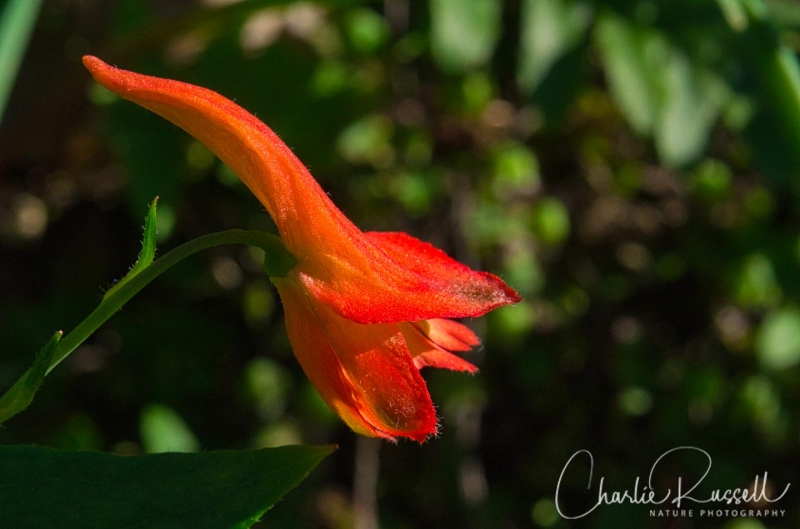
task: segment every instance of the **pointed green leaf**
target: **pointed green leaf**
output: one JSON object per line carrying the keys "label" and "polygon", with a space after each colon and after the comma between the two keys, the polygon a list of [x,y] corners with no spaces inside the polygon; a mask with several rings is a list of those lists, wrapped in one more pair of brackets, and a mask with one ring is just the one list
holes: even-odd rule
{"label": "pointed green leaf", "polygon": [[557,0],[524,0],[522,6],[519,65],[517,75],[519,85],[526,93],[533,93],[547,74],[554,63],[578,43],[591,20],[591,9],[585,2]]}
{"label": "pointed green leaf", "polygon": [[37,355],[33,365],[0,399],[0,423],[4,422],[29,406],[43,381],[63,333],[60,331],[55,334]]}
{"label": "pointed green leaf", "polygon": [[502,6],[500,0],[431,0],[430,6],[431,16],[431,40],[432,54],[441,67],[449,72],[460,73],[488,63],[500,34],[500,23]]}
{"label": "pointed green leaf", "polygon": [[657,150],[662,161],[668,166],[681,166],[698,158],[704,151],[711,131],[718,118],[722,108],[728,99],[730,94],[726,85],[711,72],[693,65],[685,54],[670,46],[664,61],[658,69],[663,87],[663,98],[654,134]]}
{"label": "pointed green leaf", "polygon": [[648,64],[648,59],[654,59],[653,55],[659,55],[662,45],[650,31],[637,28],[621,17],[608,13],[603,13],[598,19],[594,34],[597,47],[604,69],[610,93],[634,130],[640,134],[648,134],[652,132],[657,119],[660,97],[659,87]]}
{"label": "pointed green leaf", "polygon": [[1,121],[16,78],[17,73],[38,17],[43,0],[10,0],[5,3],[0,14],[0,121]]}
{"label": "pointed green leaf", "polygon": [[137,272],[150,265],[154,259],[155,255],[157,238],[157,204],[159,197],[155,197],[152,202],[149,208],[145,223],[142,245],[142,251],[132,270]]}
{"label": "pointed green leaf", "polygon": [[6,446],[0,449],[0,527],[26,529],[79,527],[85,529],[127,528],[148,529],[217,529],[250,527],[281,497],[299,483],[335,447],[325,446],[291,446],[248,451],[225,451],[191,454],[171,453],[136,456],[121,456],[91,452],[61,451],[40,447]]}
{"label": "pointed green leaf", "polygon": [[104,299],[108,298],[112,293],[116,292],[119,288],[146,268],[153,262],[155,256],[157,237],[157,207],[158,197],[155,197],[150,206],[148,212],[145,222],[142,244],[142,249],[136,262],[126,275],[104,294]]}

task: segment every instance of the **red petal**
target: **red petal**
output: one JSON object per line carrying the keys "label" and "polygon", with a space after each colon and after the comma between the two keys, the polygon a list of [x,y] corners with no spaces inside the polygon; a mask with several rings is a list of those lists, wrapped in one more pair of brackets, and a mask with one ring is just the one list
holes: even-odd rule
{"label": "red petal", "polygon": [[[451,353],[441,346],[431,341],[422,330],[420,325],[428,322],[411,323],[401,324],[401,328],[410,352],[418,369],[425,367],[439,368],[474,373],[478,371],[477,367],[469,362]],[[454,325],[463,326],[452,321]]]}
{"label": "red petal", "polygon": [[357,433],[393,439],[400,436],[414,439],[421,442],[436,431],[436,415],[427,388],[414,363],[398,325],[388,324],[362,325],[340,317],[304,291],[301,285],[290,279],[272,279],[279,291],[285,309],[287,330],[293,349],[304,370],[323,398]]}
{"label": "red petal", "polygon": [[478,371],[478,367],[462,358],[443,350],[429,350],[414,357],[414,362],[418,369],[422,369],[424,367],[428,367],[446,369],[454,371],[467,372],[473,374]]}
{"label": "red petal", "polygon": [[425,336],[435,344],[449,351],[467,351],[480,344],[480,341],[473,331],[464,325],[452,320],[444,319],[432,319],[413,323]]}
{"label": "red petal", "polygon": [[477,272],[447,256],[444,252],[427,243],[403,233],[366,232],[358,245],[369,261],[364,268],[355,269],[342,266],[329,273],[309,273],[306,268],[301,268],[300,277],[314,295],[344,317],[363,323],[416,321],[443,318],[478,317],[499,306],[518,302],[522,298],[497,276],[484,272]]}
{"label": "red petal", "polygon": [[363,435],[383,437],[394,440],[392,436],[384,434],[375,428],[362,414],[349,382],[343,373],[342,367],[321,328],[315,322],[315,317],[304,295],[289,287],[279,287],[280,295],[284,306],[287,332],[295,354],[304,371],[325,402],[356,432]]}

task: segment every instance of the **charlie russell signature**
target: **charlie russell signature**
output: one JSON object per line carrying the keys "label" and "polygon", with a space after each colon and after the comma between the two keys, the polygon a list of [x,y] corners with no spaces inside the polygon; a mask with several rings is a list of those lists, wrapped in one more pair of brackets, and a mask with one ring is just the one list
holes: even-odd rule
{"label": "charlie russell signature", "polygon": [[[656,460],[650,470],[646,486],[640,487],[640,477],[636,478],[632,490],[610,491],[605,490],[605,477],[600,478],[596,503],[586,511],[578,514],[565,512],[560,500],[561,484],[565,473],[572,463],[581,456],[588,457],[589,463],[588,489],[592,488],[594,465],[594,458],[588,450],[579,450],[572,455],[565,465],[559,478],[555,494],[555,505],[558,512],[564,519],[578,519],[588,515],[601,505],[622,504],[661,505],[669,501],[676,509],[680,509],[683,502],[700,504],[713,503],[722,503],[728,505],[739,505],[745,503],[775,503],[785,496],[791,484],[787,484],[780,495],[774,498],[769,497],[767,489],[768,472],[764,472],[763,478],[757,475],[751,487],[713,490],[707,497],[697,497],[695,491],[710,472],[712,465],[712,458],[707,452],[699,448],[690,446],[680,446],[667,451]],[[705,471],[697,481],[685,483],[682,477],[677,477],[677,490],[656,491],[653,482],[653,476],[662,461],[670,455],[680,451],[694,451],[703,455],[707,460]]]}

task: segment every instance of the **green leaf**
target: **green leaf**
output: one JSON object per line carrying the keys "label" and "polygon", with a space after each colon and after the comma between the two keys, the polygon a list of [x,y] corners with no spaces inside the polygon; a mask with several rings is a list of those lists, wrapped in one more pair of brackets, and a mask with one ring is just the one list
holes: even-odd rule
{"label": "green leaf", "polygon": [[142,439],[142,445],[147,453],[180,452],[197,452],[200,448],[198,440],[190,428],[176,411],[164,405],[158,404],[150,404],[143,409],[140,420],[140,431]]}
{"label": "green leaf", "polygon": [[682,166],[698,158],[704,151],[710,133],[730,95],[730,90],[724,82],[709,70],[693,63],[685,53],[659,33],[636,25],[616,15],[605,13],[598,20],[595,36],[597,45],[604,67],[611,95],[635,131],[640,134],[653,134],[661,162],[671,166]]}
{"label": "green leaf", "polygon": [[533,93],[555,62],[577,44],[583,35],[591,20],[591,10],[586,3],[560,0],[524,0],[522,7],[519,65],[517,75],[519,85],[526,93]]}
{"label": "green leaf", "polygon": [[134,266],[134,270],[140,270],[150,265],[154,259],[156,250],[157,230],[157,203],[159,197],[155,197],[152,202],[149,208],[145,223],[142,246],[142,251]]}
{"label": "green leaf", "polygon": [[361,53],[373,53],[379,49],[388,39],[390,33],[388,25],[384,18],[372,10],[365,8],[359,8],[348,12],[345,18],[345,26],[350,43],[355,50]]}
{"label": "green leaf", "polygon": [[539,163],[533,151],[526,146],[510,143],[501,147],[495,155],[493,177],[491,185],[493,193],[500,198],[512,197],[516,194],[532,196],[540,187],[540,172]]}
{"label": "green leaf", "polygon": [[791,143],[791,147],[795,153],[800,145],[800,67],[794,52],[782,46],[777,46],[771,50],[765,48],[760,50],[757,68],[763,93],[762,98],[770,106],[774,116],[779,120],[781,128],[779,132],[785,135]]}
{"label": "green leaf", "polygon": [[796,30],[800,25],[800,4],[792,0],[765,0],[765,4],[771,14],[773,19],[780,29]]}
{"label": "green leaf", "polygon": [[393,122],[383,115],[374,115],[361,118],[348,126],[339,136],[337,140],[337,147],[340,153],[344,158],[352,163],[369,163],[378,167],[390,165],[394,155],[391,144],[391,140],[393,132]]}
{"label": "green leaf", "polygon": [[85,529],[127,528],[216,529],[250,527],[287,492],[299,484],[320,461],[335,449],[330,446],[293,446],[247,451],[225,451],[190,454],[172,453],[135,456],[121,456],[92,452],[62,451],[39,447],[5,446],[0,449],[0,526],[26,529],[79,527]]}
{"label": "green leaf", "polygon": [[767,308],[775,306],[781,299],[783,295],[780,284],[776,277],[775,268],[771,260],[765,255],[761,253],[755,253],[745,257],[737,268],[729,283],[733,288],[733,295],[736,302],[741,306],[747,308]]}
{"label": "green leaf", "polygon": [[564,241],[568,237],[570,230],[570,223],[569,212],[562,202],[555,198],[551,197],[545,197],[536,204],[533,209],[533,231],[540,240],[546,244],[558,244]]}
{"label": "green leaf", "polygon": [[500,0],[430,0],[431,18],[431,47],[434,58],[444,70],[453,73],[460,73],[488,63],[500,34],[500,22],[502,7]]}
{"label": "green leaf", "polygon": [[33,365],[0,399],[0,424],[22,411],[29,406],[43,381],[63,333],[60,331],[55,334],[37,355]]}
{"label": "green leaf", "polygon": [[717,0],[718,5],[730,27],[736,31],[742,31],[746,29],[749,22],[746,8],[740,0]]}
{"label": "green leaf", "polygon": [[[800,92],[800,65],[794,51],[782,44],[781,36],[775,26],[768,6],[759,0],[717,0],[738,41],[740,52],[750,73],[756,81],[755,93],[760,110],[750,124],[748,135],[751,145],[763,168],[780,177],[795,176],[800,169]],[[746,14],[747,20],[741,20]]]}
{"label": "green leaf", "polygon": [[603,13],[597,20],[595,31],[595,39],[600,58],[603,64],[610,93],[634,130],[640,134],[649,134],[654,128],[657,118],[660,96],[658,84],[647,64],[648,50],[651,55],[658,52],[659,44],[652,32],[637,28],[620,17],[609,13]]}
{"label": "green leaf", "polygon": [[38,17],[42,0],[8,0],[5,4],[0,15],[0,121],[1,121],[16,78],[17,73]]}
{"label": "green leaf", "polygon": [[725,199],[730,195],[732,188],[733,174],[729,166],[719,160],[707,159],[698,165],[694,172],[692,179],[692,190],[695,195],[709,202],[719,201]]}
{"label": "green leaf", "polygon": [[157,236],[157,208],[158,196],[151,202],[145,222],[142,245],[142,249],[136,262],[129,272],[124,277],[105,293],[104,298],[105,299],[138,274],[152,263],[155,256]]}
{"label": "green leaf", "polygon": [[771,370],[783,370],[794,366],[800,363],[800,310],[789,308],[770,313],[765,319],[759,331],[755,345],[759,360],[762,366]]}
{"label": "green leaf", "polygon": [[722,81],[709,71],[692,65],[684,53],[671,46],[664,61],[657,70],[661,75],[664,96],[654,134],[657,150],[662,161],[668,166],[682,166],[698,158],[704,151],[711,131],[729,95],[728,88]]}

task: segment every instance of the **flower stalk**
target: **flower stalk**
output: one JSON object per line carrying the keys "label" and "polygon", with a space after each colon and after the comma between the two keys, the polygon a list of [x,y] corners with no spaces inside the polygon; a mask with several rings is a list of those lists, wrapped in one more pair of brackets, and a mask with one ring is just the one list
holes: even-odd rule
{"label": "flower stalk", "polygon": [[245,230],[232,230],[204,235],[182,245],[154,261],[155,245],[155,200],[151,206],[146,225],[142,253],[131,271],[111,289],[106,294],[100,304],[84,320],[62,339],[62,331],[57,332],[38,354],[34,364],[0,399],[0,424],[27,408],[43,381],[44,377],[48,374],[143,288],[180,261],[200,251],[216,246],[232,244],[245,244],[261,248],[265,253],[265,267],[268,272],[284,274],[293,267],[296,260],[285,248],[279,237],[259,231]]}
{"label": "flower stalk", "polygon": [[[231,244],[245,244],[255,246],[264,250],[267,255],[279,253],[288,254],[279,237],[260,231],[234,229],[205,235],[183,244],[159,258],[105,298],[93,312],[71,332],[62,339],[56,351],[47,373],[51,371],[106,321],[140,291],[157,277],[182,260],[200,251],[217,246]],[[282,256],[285,261],[291,262],[291,254]]]}

